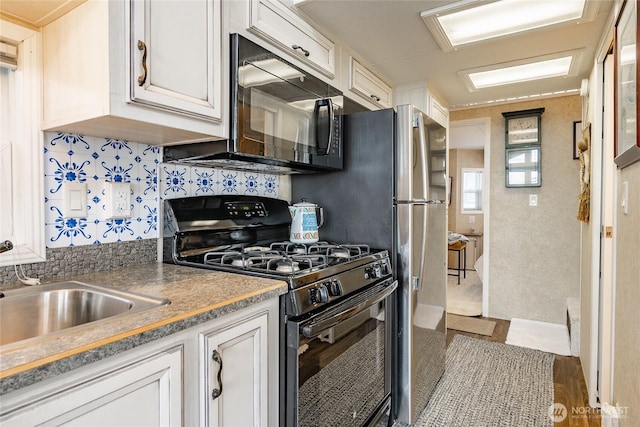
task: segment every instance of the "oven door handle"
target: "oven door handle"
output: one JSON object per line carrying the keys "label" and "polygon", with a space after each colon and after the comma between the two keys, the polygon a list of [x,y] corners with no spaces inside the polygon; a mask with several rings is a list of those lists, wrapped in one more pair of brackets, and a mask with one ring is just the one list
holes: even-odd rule
{"label": "oven door handle", "polygon": [[395,281],[379,293],[361,302],[347,308],[326,319],[302,327],[302,332],[305,337],[312,338],[316,336],[321,332],[334,326],[358,314],[385,299],[395,291],[397,287],[397,281]]}

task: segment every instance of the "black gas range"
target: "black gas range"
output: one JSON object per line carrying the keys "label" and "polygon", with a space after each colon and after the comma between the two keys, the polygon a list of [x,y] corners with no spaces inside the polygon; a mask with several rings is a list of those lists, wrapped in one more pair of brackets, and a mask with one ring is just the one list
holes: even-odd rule
{"label": "black gas range", "polygon": [[281,299],[280,344],[280,411],[281,425],[292,427],[327,425],[353,426],[386,425],[390,417],[395,297],[397,282],[393,279],[388,251],[369,248],[363,244],[324,242],[297,244],[288,241],[291,221],[287,201],[260,197],[220,195],[165,200],[165,260],[187,266],[285,280],[290,289]]}
{"label": "black gas range", "polygon": [[288,282],[290,290],[286,305],[287,315],[301,315],[343,298],[391,274],[391,267],[387,251],[373,249],[363,244],[320,242],[305,244],[287,242],[291,221],[287,202],[283,200],[252,196],[217,195],[165,200],[165,243],[165,260],[183,265],[284,280]]}

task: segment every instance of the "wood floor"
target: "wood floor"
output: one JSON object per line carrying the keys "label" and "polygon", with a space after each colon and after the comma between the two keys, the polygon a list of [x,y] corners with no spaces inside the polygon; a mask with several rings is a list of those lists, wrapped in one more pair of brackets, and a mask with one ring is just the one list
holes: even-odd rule
{"label": "wood floor", "polygon": [[[588,396],[579,358],[556,355],[554,367],[554,402],[564,404],[568,411],[567,417],[561,422],[555,423],[555,427],[601,427],[600,417],[588,404]],[[464,335],[488,341],[505,343],[510,322],[506,320],[487,318],[496,322],[496,326],[491,337],[447,329],[447,346],[456,334]]]}

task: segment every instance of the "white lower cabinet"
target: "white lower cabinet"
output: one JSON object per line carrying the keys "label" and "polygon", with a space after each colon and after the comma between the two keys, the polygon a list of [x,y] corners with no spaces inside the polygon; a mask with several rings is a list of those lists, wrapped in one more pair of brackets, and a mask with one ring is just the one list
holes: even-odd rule
{"label": "white lower cabinet", "polygon": [[[182,347],[178,346],[140,360],[123,367],[115,369],[76,384],[60,381],[59,388],[55,387],[46,395],[34,400],[24,396],[24,405],[17,404],[16,409],[0,415],[0,424],[4,426],[27,426],[44,424],[49,426],[173,426],[182,424]],[[7,403],[3,397],[3,413]]]}
{"label": "white lower cabinet", "polygon": [[268,348],[267,339],[268,317],[265,312],[259,316],[201,336],[204,353],[204,385],[205,409],[203,425],[211,427],[234,426],[268,426]]}
{"label": "white lower cabinet", "polygon": [[[222,427],[279,426],[278,398],[278,367],[279,343],[278,320],[279,308],[278,297],[191,327],[183,331],[4,395],[0,397],[0,423],[1,427],[42,425],[51,426],[214,426]],[[214,389],[218,389],[217,398],[212,396]]]}

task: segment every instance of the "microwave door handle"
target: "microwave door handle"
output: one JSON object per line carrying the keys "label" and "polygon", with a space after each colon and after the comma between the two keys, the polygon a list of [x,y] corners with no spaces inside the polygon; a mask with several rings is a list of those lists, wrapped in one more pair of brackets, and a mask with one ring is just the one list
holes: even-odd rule
{"label": "microwave door handle", "polygon": [[314,112],[316,126],[319,122],[319,118],[320,108],[325,107],[328,109],[328,121],[327,126],[328,132],[326,141],[320,141],[318,137],[319,135],[319,129],[316,127],[315,131],[316,137],[316,143],[318,150],[318,155],[327,155],[330,153],[331,145],[334,129],[334,113],[332,100],[328,98],[317,100]]}
{"label": "microwave door handle", "polygon": [[361,302],[351,306],[326,319],[302,327],[302,334],[308,338],[312,338],[318,335],[325,330],[335,326],[344,321],[358,314],[385,299],[395,291],[397,287],[397,281],[394,281],[391,285],[385,288],[384,290]]}
{"label": "microwave door handle", "polygon": [[333,103],[331,99],[327,98],[328,105],[329,121],[328,125],[329,131],[327,139],[327,144],[326,155],[330,154],[331,145],[335,130],[334,126],[335,126],[334,120],[335,118],[334,114]]}

